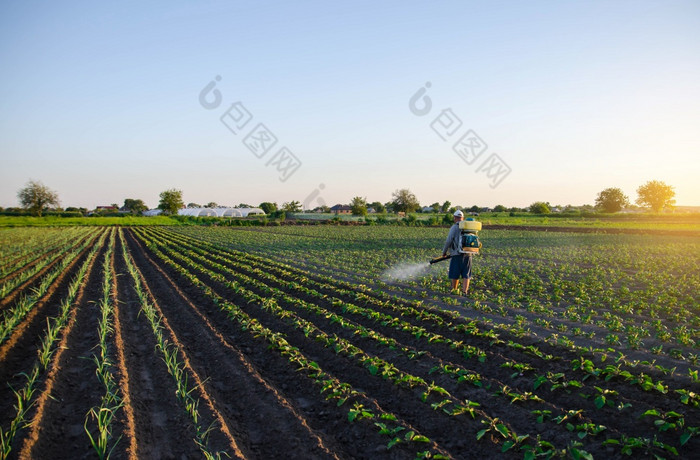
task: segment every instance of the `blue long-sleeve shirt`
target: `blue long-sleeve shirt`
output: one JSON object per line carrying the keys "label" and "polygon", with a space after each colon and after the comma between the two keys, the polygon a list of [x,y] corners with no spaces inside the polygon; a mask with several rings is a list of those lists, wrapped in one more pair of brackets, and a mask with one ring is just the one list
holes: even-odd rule
{"label": "blue long-sleeve shirt", "polygon": [[443,253],[447,253],[452,256],[460,254],[460,240],[461,234],[458,223],[455,223],[450,229],[445,244],[443,248]]}

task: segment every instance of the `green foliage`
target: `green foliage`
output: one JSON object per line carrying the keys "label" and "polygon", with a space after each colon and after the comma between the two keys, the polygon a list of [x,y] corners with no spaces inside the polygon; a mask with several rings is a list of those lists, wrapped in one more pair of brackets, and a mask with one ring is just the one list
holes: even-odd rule
{"label": "green foliage", "polygon": [[268,216],[278,210],[278,207],[276,202],[264,202],[260,203],[259,208],[263,210]]}
{"label": "green foliage", "polygon": [[366,199],[360,196],[356,196],[351,200],[352,215],[359,216],[367,216],[367,206]]}
{"label": "green foliage", "polygon": [[196,220],[180,218],[190,216],[156,216],[150,217],[134,216],[127,214],[116,217],[105,217],[101,216],[85,217],[68,217],[48,216],[36,217],[32,216],[18,217],[0,216],[0,227],[60,227],[83,226],[97,227],[102,226],[154,226],[165,225],[169,226],[178,225],[197,224]]}
{"label": "green foliage", "polygon": [[637,190],[638,197],[636,203],[642,206],[646,206],[655,212],[659,212],[665,208],[672,207],[675,203],[675,192],[673,187],[668,185],[661,181],[656,180],[652,180],[639,187]]}
{"label": "green foliage", "polygon": [[139,215],[144,211],[148,210],[148,208],[145,204],[142,199],[133,199],[127,198],[124,201],[123,209],[124,208],[132,214]]}
{"label": "green foliage", "polygon": [[17,195],[22,207],[29,210],[34,216],[41,216],[43,211],[50,206],[59,206],[58,194],[44,185],[40,181],[29,180],[25,187],[19,190]]}
{"label": "green foliage", "polygon": [[[442,243],[445,228],[287,225],[245,231],[217,228],[218,219],[196,221],[210,227],[144,227],[131,229],[156,264],[165,267],[175,282],[204,302],[211,302],[245,334],[260,341],[259,349],[289,362],[300,380],[316,386],[321,405],[326,400],[336,423],[352,424],[352,431],[372,430],[384,437],[379,451],[413,449],[417,458],[440,458],[444,452],[422,433],[420,417],[407,421],[382,409],[373,396],[374,388],[395,389],[398,401],[412,401],[448,424],[464,424],[482,452],[492,448],[491,457],[507,452],[526,458],[590,458],[588,451],[610,449],[610,458],[629,454],[651,457],[679,451],[679,456],[690,456],[699,432],[692,426],[697,410],[697,369],[679,371],[650,362],[633,361],[623,354],[631,337],[644,338],[634,356],[646,351],[648,336],[662,342],[661,355],[678,348],[685,368],[691,362],[700,321],[696,309],[700,279],[692,256],[698,243],[694,240],[636,235],[573,234],[546,232],[483,230],[489,257],[476,257],[472,296],[466,300],[448,294],[443,270],[428,272],[418,279],[392,283],[381,275],[395,260],[426,261]],[[45,229],[2,229],[0,239],[7,266],[0,265],[0,278],[16,269],[12,261],[51,249],[32,239]],[[176,348],[162,341],[158,349],[177,384],[177,395],[196,424],[197,402]],[[610,333],[609,348],[583,347],[577,343],[593,336],[601,344]],[[90,229],[62,229],[67,241]],[[529,329],[549,328],[542,338],[528,337]],[[119,281],[138,285],[138,275],[123,274]],[[479,319],[466,319],[460,311],[449,311],[451,303]],[[197,443],[205,446],[206,429],[200,427]],[[123,257],[129,266],[130,245],[122,244]],[[41,359],[42,366],[51,361],[50,346]],[[338,376],[331,375],[324,366],[330,362]],[[51,327],[47,342],[58,336]],[[18,408],[32,404],[23,397]],[[552,443],[535,434],[547,433]],[[528,431],[518,435],[511,426]]]}
{"label": "green foliage", "polygon": [[629,198],[618,188],[606,188],[599,193],[595,201],[596,207],[608,213],[615,213],[620,211],[629,205]]}
{"label": "green foliage", "polygon": [[386,208],[381,202],[377,201],[370,203],[367,205],[369,209],[370,208],[374,209],[375,213],[379,214],[383,214],[386,213]]}
{"label": "green foliage", "polygon": [[418,201],[415,195],[408,189],[401,189],[393,192],[391,204],[394,212],[407,212],[405,213],[415,212],[420,206]]}
{"label": "green foliage", "polygon": [[289,201],[291,202],[286,202],[282,204],[281,210],[288,213],[291,212],[300,212],[302,211],[301,207],[301,203],[298,201]]}
{"label": "green foliage", "polygon": [[160,209],[166,214],[171,215],[177,215],[179,209],[183,208],[184,204],[182,196],[182,191],[173,188],[160,193],[160,201],[158,207]]}
{"label": "green foliage", "polygon": [[528,208],[530,213],[535,214],[550,214],[551,211],[549,203],[543,202],[534,202]]}

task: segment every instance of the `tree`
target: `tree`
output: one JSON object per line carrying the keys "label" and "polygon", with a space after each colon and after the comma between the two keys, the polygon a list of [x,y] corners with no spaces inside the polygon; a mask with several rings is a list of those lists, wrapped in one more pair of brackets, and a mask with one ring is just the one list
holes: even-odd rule
{"label": "tree", "polygon": [[499,205],[501,204],[497,205],[493,208],[493,212],[507,212],[507,208],[503,205]]}
{"label": "tree", "polygon": [[198,204],[193,202],[191,202],[187,204],[187,208],[199,208],[202,206]]}
{"label": "tree", "polygon": [[373,208],[376,213],[385,213],[386,209],[384,205],[380,202],[379,201],[375,201],[375,202],[370,203],[369,202],[368,207]]}
{"label": "tree", "polygon": [[158,207],[160,209],[166,214],[177,214],[179,209],[181,209],[184,205],[182,197],[182,191],[173,188],[160,193],[160,201]]}
{"label": "tree", "polygon": [[441,206],[439,202],[436,202],[430,205],[430,206],[433,210],[433,212],[438,212],[441,210]]}
{"label": "tree", "polygon": [[50,205],[59,206],[58,194],[44,185],[39,181],[29,180],[26,186],[18,191],[18,196],[21,206],[31,211],[33,215],[41,216],[44,209]]}
{"label": "tree", "polygon": [[481,208],[475,204],[468,209],[469,212],[480,212]]}
{"label": "tree", "polygon": [[661,181],[654,180],[648,182],[637,189],[638,199],[637,197],[636,203],[641,206],[649,206],[654,212],[658,212],[667,207],[671,207],[676,203],[674,198],[675,194],[674,187],[668,185]]}
{"label": "tree", "polygon": [[264,202],[260,203],[259,208],[263,210],[267,215],[271,214],[276,211],[277,211],[278,207],[276,202]]}
{"label": "tree", "polygon": [[359,216],[367,216],[367,205],[366,198],[361,197],[357,196],[351,200],[352,215]]}
{"label": "tree", "polygon": [[246,203],[239,203],[237,207],[240,208],[251,208],[254,207]]}
{"label": "tree", "polygon": [[206,208],[213,208],[211,209],[218,207],[218,204],[215,202],[210,202],[203,206]]}
{"label": "tree", "polygon": [[534,214],[548,214],[551,212],[549,203],[541,202],[534,202],[536,203],[532,203],[529,207],[529,212],[533,213]]}
{"label": "tree", "polygon": [[397,190],[392,194],[392,205],[394,212],[415,212],[420,206],[420,205],[415,195],[407,189],[403,189]]}
{"label": "tree", "polygon": [[608,213],[614,213],[618,212],[630,204],[629,199],[619,188],[606,188],[599,193],[595,201],[596,207]]}
{"label": "tree", "polygon": [[441,212],[448,212],[449,209],[451,205],[451,202],[449,201],[445,201],[442,205],[440,209]]}
{"label": "tree", "polygon": [[123,209],[127,210],[133,214],[140,214],[144,211],[148,209],[143,200],[139,199],[131,199],[128,198],[124,200]]}
{"label": "tree", "polygon": [[287,212],[301,212],[301,203],[298,201],[290,201],[292,202],[287,202],[283,203],[282,207],[282,211]]}

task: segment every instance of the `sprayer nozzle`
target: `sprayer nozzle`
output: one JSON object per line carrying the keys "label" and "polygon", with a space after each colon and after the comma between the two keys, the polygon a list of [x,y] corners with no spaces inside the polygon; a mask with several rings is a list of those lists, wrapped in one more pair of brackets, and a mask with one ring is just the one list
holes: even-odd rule
{"label": "sprayer nozzle", "polygon": [[453,256],[448,255],[447,256],[443,256],[430,260],[429,262],[431,265],[438,262],[449,259]]}

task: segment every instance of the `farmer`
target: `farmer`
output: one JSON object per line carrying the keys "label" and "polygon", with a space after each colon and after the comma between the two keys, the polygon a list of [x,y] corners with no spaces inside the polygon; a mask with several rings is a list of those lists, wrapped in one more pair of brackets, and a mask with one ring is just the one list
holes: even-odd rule
{"label": "farmer", "polygon": [[450,229],[443,250],[443,257],[449,255],[453,256],[450,261],[448,276],[451,284],[451,292],[458,293],[460,275],[463,279],[463,287],[461,292],[462,296],[467,294],[472,275],[471,273],[472,257],[470,253],[460,254],[460,242],[461,234],[458,223],[464,219],[463,211],[457,210],[453,215],[454,223]]}

